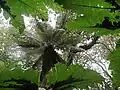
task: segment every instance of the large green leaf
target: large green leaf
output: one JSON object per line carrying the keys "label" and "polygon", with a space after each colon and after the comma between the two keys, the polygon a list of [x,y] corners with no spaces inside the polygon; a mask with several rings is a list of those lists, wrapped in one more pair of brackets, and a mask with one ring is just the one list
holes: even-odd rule
{"label": "large green leaf", "polygon": [[67,67],[66,65],[62,64],[56,64],[55,68],[50,71],[47,76],[49,85],[54,87],[52,88],[55,90],[71,90],[73,88],[88,88],[86,87],[91,86],[97,83],[101,83],[104,79],[99,74],[94,71],[89,70],[85,69],[81,66],[77,65],[71,65]]}
{"label": "large green leaf", "polygon": [[62,4],[65,9],[71,9],[72,11],[77,13],[78,15],[76,20],[72,20],[68,22],[66,26],[71,29],[73,28],[76,29],[74,28],[78,29],[82,27],[88,27],[95,26],[98,22],[100,25],[104,19],[104,17],[108,16],[108,18],[109,16],[111,21],[115,21],[115,16],[120,14],[117,13],[119,12],[110,12],[111,8],[115,8],[109,3],[105,2],[105,0],[73,0],[75,1],[71,0],[54,0],[60,4]]}
{"label": "large green leaf", "polygon": [[10,12],[12,16],[11,15],[12,19],[12,24],[22,32],[24,28],[23,17],[20,15],[24,15],[23,14],[28,16],[28,15],[32,14],[31,15],[35,17],[35,16],[39,16],[37,17],[42,18],[46,20],[47,16],[47,8],[45,7],[49,7],[54,9],[55,10],[62,10],[60,6],[59,6],[51,0],[48,1],[44,0],[6,0],[7,4],[6,5],[11,8],[10,9],[11,12]]}
{"label": "large green leaf", "polygon": [[27,70],[25,71],[19,68],[17,68],[13,70],[7,69],[9,68],[4,67],[4,68],[0,70],[0,83],[2,84],[3,83],[4,85],[4,81],[15,79],[13,80],[27,80],[33,83],[39,84],[37,83],[39,83],[38,80],[39,76],[39,72],[31,70]]}

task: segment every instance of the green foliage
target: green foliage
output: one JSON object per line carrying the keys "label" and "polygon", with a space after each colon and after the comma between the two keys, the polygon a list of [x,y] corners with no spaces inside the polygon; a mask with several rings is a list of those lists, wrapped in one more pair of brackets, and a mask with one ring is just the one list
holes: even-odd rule
{"label": "green foliage", "polygon": [[[3,85],[3,86],[6,85],[8,86],[9,84],[16,85],[16,82],[13,80],[26,80],[32,82],[30,83],[34,83],[38,84],[39,82],[39,72],[32,70],[24,70],[26,71],[23,70],[19,67],[12,70],[11,70],[8,68],[5,67],[1,69],[0,72],[0,86]],[[11,82],[6,82],[4,81],[8,81],[11,80]]]}
{"label": "green foliage", "polygon": [[5,66],[3,61],[0,61],[0,67],[2,70]]}
{"label": "green foliage", "polygon": [[21,33],[22,31],[23,33],[24,28],[24,24],[22,15],[28,15],[26,16],[31,15],[34,17],[39,16],[37,17],[42,18],[46,20],[47,18],[47,8],[45,7],[49,7],[54,9],[55,10],[62,10],[62,8],[55,3],[54,4],[52,0],[47,1],[49,0],[6,0],[7,4],[6,5],[10,8],[10,12],[13,26],[19,29]]}
{"label": "green foliage", "polygon": [[[97,32],[98,36],[99,35],[114,34],[112,33],[116,34],[119,33],[119,29],[114,30],[112,31],[115,27],[113,29],[112,27],[110,32],[110,30],[102,28],[97,28],[93,27],[97,25],[98,23],[99,25],[99,27],[103,27],[101,26],[103,21],[104,21],[104,17],[109,17],[111,22],[116,22],[120,21],[120,19],[116,19],[115,17],[120,15],[120,11],[110,12],[116,7],[112,6],[112,4],[105,2],[105,0],[78,0],[55,0],[56,3],[57,1],[60,5],[64,5],[62,6],[66,9],[72,10],[71,11],[76,13],[72,15],[76,18],[74,19],[73,19],[68,22],[67,21],[66,27],[69,29],[74,29],[72,30],[76,29],[84,31],[84,30],[90,32]],[[112,23],[111,23],[112,25],[114,24]],[[116,0],[118,1],[120,0]]]}
{"label": "green foliage", "polygon": [[120,0],[115,0],[119,5],[120,5]]}
{"label": "green foliage", "polygon": [[[80,27],[82,28],[77,29],[77,31],[84,31],[88,33],[92,33],[95,32],[95,34],[99,36],[113,34],[111,35],[116,35],[120,33],[120,29],[113,30],[109,30],[105,28],[91,28],[93,27],[89,28],[84,28]],[[72,30],[74,31],[74,28],[73,28],[69,30],[73,31]]]}
{"label": "green foliage", "polygon": [[120,67],[119,69],[120,65],[120,39],[117,44],[117,46],[116,50],[115,50],[111,53],[109,54],[108,59],[109,61],[110,59],[110,68],[112,71],[113,78],[113,82],[114,86],[119,87],[120,85]]}
{"label": "green foliage", "polygon": [[[48,9],[45,7],[49,7],[56,11],[60,11],[64,10],[60,7],[62,7],[62,4],[65,9],[71,9],[73,13],[74,12],[73,16],[76,17],[74,20],[70,20],[66,25],[67,29],[74,29],[72,30],[78,29],[84,31],[92,32],[96,32],[97,35],[101,35],[114,34],[120,33],[120,30],[118,29],[115,31],[109,31],[106,29],[98,28],[94,28],[95,25],[102,22],[105,16],[109,16],[111,21],[116,21],[115,16],[119,15],[120,13],[120,12],[111,13],[110,10],[115,7],[110,4],[106,2],[103,0],[73,0],[56,0],[53,3],[53,0],[4,0],[8,3],[5,4],[10,8],[10,12],[4,11],[4,16],[5,14],[6,18],[8,13],[11,17],[12,22],[13,26],[20,30],[20,33],[22,33],[24,29],[24,24],[22,15],[27,15],[27,16],[31,15],[34,17],[38,16],[40,18],[47,20],[47,13]],[[77,65],[73,65],[67,66],[63,64],[56,64],[55,68],[52,68],[47,75],[48,83],[50,87],[51,87],[55,90],[69,90],[73,88],[86,88],[89,86],[93,86],[93,88],[95,84],[100,83],[104,81],[103,77],[94,71],[87,69],[85,69],[81,66]],[[39,42],[44,41],[46,44],[50,42],[51,43],[59,49],[60,48],[64,48],[72,46],[74,46],[82,39],[79,34],[68,32],[58,31],[50,32],[45,29],[49,28],[47,27],[43,24],[41,26],[45,27],[44,30],[40,32],[37,29],[39,36],[41,33],[41,35],[38,39]],[[13,81],[11,82],[4,82],[6,81],[14,79],[15,80],[19,80],[21,79],[30,81],[33,83],[39,84],[39,72],[34,71],[30,69],[25,71],[18,67],[12,70],[9,69],[11,68],[6,68],[3,62],[1,60],[0,62],[0,85],[7,86],[11,84],[16,85],[17,83]],[[120,63],[119,58],[120,47],[116,47],[118,48],[110,54],[109,58],[111,62],[110,66],[113,71],[112,73],[114,77],[113,78],[113,82],[117,87],[120,86],[120,76],[119,78],[120,72],[119,68]],[[3,41],[10,38],[8,34],[6,38],[0,38],[2,42]],[[28,40],[32,43],[32,38]],[[56,4],[57,1],[60,5]],[[119,0],[115,0],[118,2],[119,4]],[[74,16],[75,12],[77,15]],[[27,47],[28,43],[30,45],[27,41]],[[26,39],[22,40],[25,41],[25,40]],[[11,43],[10,39],[9,41]],[[40,46],[40,44],[37,45]],[[91,27],[93,28],[88,28]],[[75,43],[72,42],[74,41]]]}
{"label": "green foliage", "polygon": [[85,70],[82,66],[78,65],[71,65],[67,67],[66,65],[62,64],[56,64],[55,68],[54,68],[49,72],[47,76],[49,85],[52,86],[53,86],[54,90],[71,90],[73,88],[87,88],[89,86],[94,86],[94,84],[99,83],[101,83],[104,79],[99,74],[94,71],[86,69]]}
{"label": "green foliage", "polygon": [[13,88],[0,88],[0,90],[16,90]]}
{"label": "green foliage", "polygon": [[112,20],[114,19],[114,15],[113,14],[115,13],[111,13],[109,12],[111,7],[112,8],[113,8],[112,5],[111,5],[103,0],[96,0],[98,1],[94,0],[95,1],[91,0],[73,0],[75,1],[71,0],[54,0],[60,4],[62,4],[64,8],[69,9],[70,9],[78,14],[78,17],[75,21],[73,20],[67,23],[69,24],[67,26],[71,28],[71,27],[75,28],[84,27],[90,27],[96,25],[96,23],[101,23],[105,16],[109,16]]}

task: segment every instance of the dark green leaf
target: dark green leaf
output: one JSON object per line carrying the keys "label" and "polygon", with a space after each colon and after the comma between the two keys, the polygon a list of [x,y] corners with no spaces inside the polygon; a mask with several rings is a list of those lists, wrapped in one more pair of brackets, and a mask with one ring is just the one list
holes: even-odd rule
{"label": "dark green leaf", "polygon": [[95,71],[89,70],[84,69],[82,66],[76,65],[70,65],[67,69],[67,66],[63,64],[57,64],[54,69],[53,69],[49,72],[47,76],[48,80],[48,84],[49,82],[50,86],[53,86],[54,90],[69,90],[76,87],[77,88],[88,88],[86,87],[91,86],[95,84],[96,83],[101,83],[104,79],[97,73]]}

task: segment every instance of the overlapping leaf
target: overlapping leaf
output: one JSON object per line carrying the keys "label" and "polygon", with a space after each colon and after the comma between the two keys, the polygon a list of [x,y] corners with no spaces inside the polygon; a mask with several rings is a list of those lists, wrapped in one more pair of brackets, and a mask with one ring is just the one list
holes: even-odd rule
{"label": "overlapping leaf", "polygon": [[111,7],[112,8],[113,8],[112,5],[111,5],[107,3],[103,0],[96,0],[98,1],[94,0],[95,1],[91,0],[73,0],[75,1],[71,0],[54,0],[57,2],[63,5],[64,8],[68,9],[72,9],[72,11],[75,11],[78,15],[78,16],[77,20],[69,22],[68,23],[68,27],[71,28],[87,27],[93,26],[97,24],[95,23],[99,23],[105,18],[103,17],[108,16],[112,18],[112,19],[114,18],[113,14],[112,14],[109,12]]}
{"label": "overlapping leaf", "polygon": [[55,68],[50,71],[47,76],[48,80],[48,82],[49,84],[54,86],[54,90],[71,90],[73,88],[88,88],[86,87],[91,86],[95,84],[96,83],[101,83],[104,79],[97,73],[93,71],[89,70],[83,69],[83,67],[78,65],[70,65],[68,68],[66,65],[62,64],[57,64]]}
{"label": "overlapping leaf", "polygon": [[3,85],[5,81],[8,81],[13,79],[14,80],[27,80],[33,82],[31,83],[35,83],[38,84],[39,72],[33,71],[34,70],[29,70],[23,71],[22,69],[18,68],[17,68],[13,70],[9,70],[9,69],[5,67],[4,69],[0,70],[0,84],[1,82],[0,86],[3,82]]}
{"label": "overlapping leaf", "polygon": [[7,4],[6,4],[9,8],[10,6],[10,12],[12,16],[11,15],[12,19],[12,24],[22,32],[23,28],[24,30],[24,26],[23,17],[20,15],[30,15],[30,14],[35,17],[35,16],[39,16],[37,17],[42,18],[46,20],[47,18],[47,9],[46,7],[54,8],[56,11],[56,9],[60,10],[61,8],[61,7],[54,3],[52,2],[54,1],[50,0],[48,2],[45,0],[6,0]]}
{"label": "overlapping leaf", "polygon": [[[119,11],[113,12],[110,11],[113,10],[114,6],[112,6],[112,4],[105,2],[105,0],[78,0],[55,0],[55,2],[58,2],[61,6],[62,4],[65,9],[69,9],[76,13],[75,17],[78,17],[74,20],[69,20],[71,21],[67,22],[66,27],[70,29],[78,29],[83,31],[84,30],[90,32],[97,32],[99,35],[112,34],[113,32],[107,29],[101,28],[96,29],[96,28],[92,26],[94,26],[98,24],[99,24],[100,28],[102,23],[105,20],[104,17],[109,17],[109,20],[112,22],[116,22],[117,24],[120,20],[115,18],[115,17],[120,15]],[[114,34],[119,32],[117,31],[120,29],[116,29],[118,30],[114,31]],[[116,28],[117,27],[112,27],[111,30]],[[115,0],[118,2],[119,2],[119,0]],[[112,23],[111,23],[112,25],[114,24]],[[92,29],[93,27],[93,31]]]}

